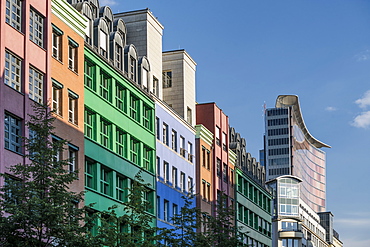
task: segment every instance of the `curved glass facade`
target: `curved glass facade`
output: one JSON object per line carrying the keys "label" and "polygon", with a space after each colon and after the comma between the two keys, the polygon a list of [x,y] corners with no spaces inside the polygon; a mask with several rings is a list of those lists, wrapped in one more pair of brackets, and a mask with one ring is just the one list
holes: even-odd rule
{"label": "curved glass facade", "polygon": [[325,211],[326,203],[326,154],[321,150],[313,146],[310,142],[305,139],[304,135],[298,125],[294,112],[292,112],[292,152],[292,174],[302,179],[301,188],[301,197],[314,211],[319,212]]}

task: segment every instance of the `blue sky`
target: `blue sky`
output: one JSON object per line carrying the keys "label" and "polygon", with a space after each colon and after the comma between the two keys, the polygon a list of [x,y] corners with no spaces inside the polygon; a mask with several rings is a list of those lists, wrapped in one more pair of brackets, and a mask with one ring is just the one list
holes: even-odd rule
{"label": "blue sky", "polygon": [[323,149],[327,154],[327,210],[333,211],[335,228],[339,233],[341,239],[347,247],[370,247],[370,194],[369,190],[370,164],[367,153],[370,148],[370,1],[353,0],[349,1],[333,0],[252,1],[246,0],[220,1],[190,0],[186,1],[162,0],[134,0],[128,1],[100,0],[101,4],[111,6],[114,13],[140,9],[149,8],[164,26],[163,50],[185,49],[197,63],[197,102],[215,102],[229,116],[231,125],[247,139],[247,149],[254,156],[258,156],[258,150],[263,147],[262,137],[264,132],[262,112],[264,101],[268,107],[274,107],[277,96],[281,94],[295,94],[299,96],[303,116],[310,133],[316,138],[330,145],[332,149]]}

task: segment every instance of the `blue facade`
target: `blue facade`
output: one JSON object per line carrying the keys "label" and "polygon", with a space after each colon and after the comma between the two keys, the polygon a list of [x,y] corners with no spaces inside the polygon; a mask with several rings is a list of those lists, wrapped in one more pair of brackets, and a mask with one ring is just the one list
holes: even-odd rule
{"label": "blue facade", "polygon": [[[171,217],[175,214],[180,213],[181,208],[184,204],[184,201],[181,197],[189,192],[195,192],[195,147],[195,129],[190,125],[171,108],[163,103],[157,101],[155,105],[156,109],[156,127],[157,139],[156,143],[157,175],[157,227],[174,228],[171,224]],[[194,204],[195,207],[195,199]]]}

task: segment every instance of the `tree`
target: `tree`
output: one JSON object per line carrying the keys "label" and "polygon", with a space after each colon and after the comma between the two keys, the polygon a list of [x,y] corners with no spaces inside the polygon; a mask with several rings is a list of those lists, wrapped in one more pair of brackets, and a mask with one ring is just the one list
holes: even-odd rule
{"label": "tree", "polygon": [[54,128],[52,124],[54,119],[48,106],[34,103],[33,108],[33,114],[29,116],[30,120],[26,124],[30,133],[30,137],[23,137],[26,162],[19,164],[11,165],[8,169],[9,173],[1,174],[5,181],[0,194],[0,208],[1,212],[0,219],[0,246],[33,246],[37,247],[60,246],[87,246],[88,240],[84,237],[87,229],[84,225],[84,208],[77,207],[78,203],[83,201],[83,192],[78,193],[68,190],[69,185],[77,179],[77,173],[69,172],[67,168],[70,160],[60,160],[56,157],[63,151],[66,144],[64,140],[53,141],[51,137]]}
{"label": "tree", "polygon": [[170,246],[188,247],[197,246],[204,246],[206,240],[201,233],[196,230],[201,226],[201,218],[202,214],[200,210],[193,205],[194,201],[194,194],[189,194],[186,196],[181,196],[184,201],[184,205],[181,209],[179,214],[175,214],[171,219],[174,226],[174,228],[166,232],[168,233],[163,235],[166,236],[162,239]]}
{"label": "tree", "polygon": [[128,190],[127,202],[123,202],[123,214],[119,216],[117,212],[118,206],[115,205],[102,212],[95,212],[100,221],[100,226],[97,227],[97,233],[95,236],[95,243],[100,246],[119,247],[117,246],[138,247],[145,247],[158,246],[157,242],[161,240],[167,231],[156,227],[154,222],[155,218],[147,212],[154,208],[146,198],[146,196],[150,191],[148,188],[151,184],[145,184],[140,172],[136,174],[131,186]]}
{"label": "tree", "polygon": [[227,206],[227,202],[228,198],[226,195],[222,194],[215,206],[216,208],[214,217],[204,212],[203,222],[205,230],[204,229],[203,235],[206,240],[207,245],[202,246],[247,246],[241,240],[238,235],[238,230],[235,224],[234,218],[235,216],[235,212],[234,208]]}

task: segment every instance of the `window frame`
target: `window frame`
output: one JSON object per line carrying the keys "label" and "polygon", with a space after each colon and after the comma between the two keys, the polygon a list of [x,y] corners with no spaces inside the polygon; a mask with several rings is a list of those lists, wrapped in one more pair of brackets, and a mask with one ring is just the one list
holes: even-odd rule
{"label": "window frame", "polygon": [[[22,152],[22,137],[21,139],[22,131],[22,120],[19,118],[6,112],[4,115],[4,148],[17,153],[21,154]],[[15,134],[12,130],[16,130]]]}
{"label": "window frame", "polygon": [[[21,32],[22,32],[22,23],[23,19],[22,17],[23,1],[19,0],[19,5],[17,4],[16,3],[17,0],[6,0],[6,5],[5,22],[17,30]],[[16,16],[18,20],[17,20],[12,17]],[[12,11],[16,8],[16,12]]]}
{"label": "window frame", "polygon": [[78,125],[78,95],[69,90],[69,94],[68,95],[69,99],[68,104],[68,121],[73,124],[76,125]]}
{"label": "window frame", "polygon": [[163,88],[171,88],[172,86],[172,70],[164,70],[162,73],[162,80]]}
{"label": "window frame", "polygon": [[52,24],[52,57],[61,62],[62,62],[63,58],[62,59],[63,49],[63,31],[62,31],[58,28]]}
{"label": "window frame", "polygon": [[42,104],[44,100],[44,95],[43,97],[44,91],[44,73],[43,73],[34,67],[30,65],[29,68],[29,98],[33,100],[38,103]]}
{"label": "window frame", "polygon": [[69,37],[68,38],[68,68],[72,71],[76,73],[78,73],[78,49],[79,45],[74,40]]}
{"label": "window frame", "polygon": [[30,18],[29,35],[30,35],[29,39],[34,43],[39,46],[43,48],[44,46],[44,29],[45,31],[44,25],[45,21],[45,17],[41,15],[38,11],[31,7],[30,10]]}
{"label": "window frame", "polygon": [[5,50],[5,58],[4,79],[4,83],[19,92],[23,91],[22,90],[22,62],[23,60],[19,57],[13,53],[7,50]]}

